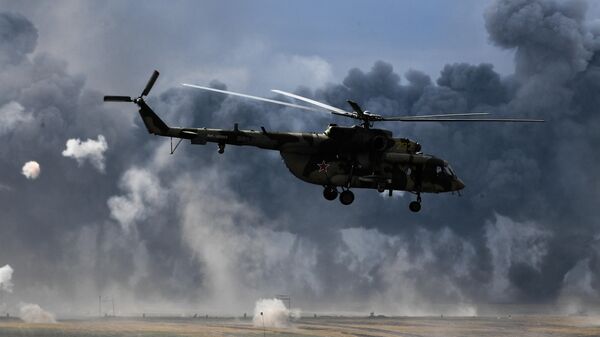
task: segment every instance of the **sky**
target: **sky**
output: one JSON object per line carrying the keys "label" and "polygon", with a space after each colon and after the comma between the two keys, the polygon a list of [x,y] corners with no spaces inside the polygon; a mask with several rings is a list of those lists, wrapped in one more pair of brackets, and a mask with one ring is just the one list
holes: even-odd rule
{"label": "sky", "polygon": [[[600,6],[596,2],[547,0],[431,1],[252,1],[0,1],[0,178],[0,311],[15,312],[21,303],[35,303],[61,316],[96,314],[98,296],[113,297],[121,314],[145,312],[239,314],[250,311],[257,300],[285,292],[304,311],[400,314],[404,315],[487,314],[507,307],[556,313],[597,312],[600,295],[598,202],[600,183],[594,171],[600,162],[595,150],[600,143],[597,92],[600,86]],[[413,196],[401,193],[389,199],[373,191],[357,191],[355,203],[348,207],[322,199],[321,187],[302,183],[289,173],[276,152],[230,147],[220,156],[214,147],[184,144],[170,156],[168,139],[148,136],[132,106],[101,102],[104,94],[138,95],[154,68],[162,73],[147,101],[171,126],[230,128],[237,122],[241,128],[320,132],[329,122],[350,122],[181,87],[181,82],[216,86],[272,98],[269,89],[292,91],[344,108],[346,99],[354,99],[372,112],[388,115],[489,111],[501,115],[547,119],[545,125],[383,124],[397,135],[420,141],[424,151],[449,160],[467,187],[462,195],[425,195],[421,214],[411,214],[407,206]]]}

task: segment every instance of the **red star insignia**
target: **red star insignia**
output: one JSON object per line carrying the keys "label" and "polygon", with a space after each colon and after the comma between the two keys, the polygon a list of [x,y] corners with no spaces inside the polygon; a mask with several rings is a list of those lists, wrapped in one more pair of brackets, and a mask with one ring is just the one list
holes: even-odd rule
{"label": "red star insignia", "polygon": [[317,164],[318,168],[319,168],[319,172],[323,172],[327,173],[327,171],[330,166],[324,159],[322,162]]}

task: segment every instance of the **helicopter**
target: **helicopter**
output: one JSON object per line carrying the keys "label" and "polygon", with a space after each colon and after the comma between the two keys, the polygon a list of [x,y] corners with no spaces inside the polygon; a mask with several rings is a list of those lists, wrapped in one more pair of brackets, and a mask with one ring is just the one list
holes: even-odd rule
{"label": "helicopter", "polygon": [[[406,138],[395,138],[390,130],[374,128],[374,122],[544,122],[540,119],[496,118],[480,118],[490,113],[481,112],[400,116],[386,117],[362,109],[355,101],[347,100],[353,111],[348,111],[295,94],[279,90],[273,92],[311,105],[303,105],[191,84],[181,84],[187,87],[266,102],[303,110],[326,112],[356,120],[360,123],[349,127],[330,124],[324,132],[273,132],[261,127],[260,131],[239,129],[237,122],[232,130],[201,128],[170,127],[148,106],[144,99],[150,92],[159,76],[159,72],[155,70],[148,81],[140,96],[104,96],[104,102],[131,102],[137,105],[143,123],[150,134],[171,138],[171,155],[183,140],[188,140],[194,145],[217,144],[218,153],[223,154],[227,145],[252,146],[263,149],[279,151],[287,168],[296,177],[305,182],[323,186],[323,197],[329,201],[337,199],[344,205],[351,205],[355,198],[352,188],[374,189],[381,193],[387,191],[391,197],[394,191],[404,191],[416,195],[416,200],[410,202],[409,208],[413,213],[421,210],[421,193],[433,193],[458,192],[466,187],[447,161],[432,155],[422,153],[420,143]],[[173,147],[173,138],[180,140]]]}

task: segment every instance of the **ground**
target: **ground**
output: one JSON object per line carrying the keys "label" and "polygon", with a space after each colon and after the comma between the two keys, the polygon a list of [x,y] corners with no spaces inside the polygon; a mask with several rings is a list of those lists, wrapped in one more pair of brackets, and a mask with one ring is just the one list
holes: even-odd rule
{"label": "ground", "polygon": [[[600,336],[600,317],[584,316],[506,316],[502,317],[483,317],[463,318],[433,317],[413,318],[407,317],[385,318],[333,317],[304,318],[291,323],[288,328],[266,328],[264,332],[266,336],[362,336],[405,336],[409,337],[424,336],[448,337],[455,336],[524,336]],[[263,327],[254,327],[251,320],[229,318],[215,319],[217,318],[149,318],[141,319],[129,318],[64,320],[54,324],[30,324],[15,320],[0,320],[0,336],[19,336],[52,337],[56,336],[81,337],[150,336],[154,337],[165,336],[263,336]]]}

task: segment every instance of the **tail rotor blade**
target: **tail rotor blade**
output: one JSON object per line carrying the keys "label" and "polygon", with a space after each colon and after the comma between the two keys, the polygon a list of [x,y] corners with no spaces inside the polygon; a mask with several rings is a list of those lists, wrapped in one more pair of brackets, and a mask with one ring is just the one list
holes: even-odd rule
{"label": "tail rotor blade", "polygon": [[141,95],[142,96],[147,96],[155,83],[159,75],[159,71],[155,70],[154,71],[148,82]]}
{"label": "tail rotor blade", "polygon": [[133,101],[131,97],[127,96],[104,96],[104,101],[107,102],[131,102]]}

